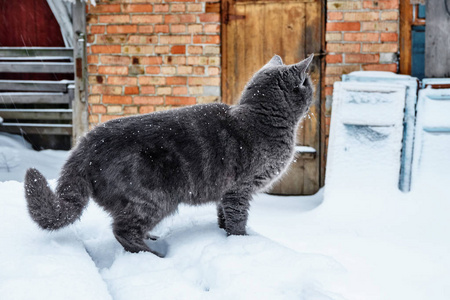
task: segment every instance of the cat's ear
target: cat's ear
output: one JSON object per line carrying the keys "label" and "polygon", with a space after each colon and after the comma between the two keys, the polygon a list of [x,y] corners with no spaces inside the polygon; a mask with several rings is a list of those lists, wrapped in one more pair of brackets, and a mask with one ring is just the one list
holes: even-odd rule
{"label": "cat's ear", "polygon": [[279,66],[283,65],[283,62],[280,56],[276,55],[274,55],[270,61],[265,65],[264,64],[263,69],[266,68],[270,67]]}
{"label": "cat's ear", "polygon": [[302,73],[306,72],[306,71],[310,65],[313,59],[314,55],[315,54],[311,54],[310,56],[298,63],[292,66],[298,71],[296,72]]}

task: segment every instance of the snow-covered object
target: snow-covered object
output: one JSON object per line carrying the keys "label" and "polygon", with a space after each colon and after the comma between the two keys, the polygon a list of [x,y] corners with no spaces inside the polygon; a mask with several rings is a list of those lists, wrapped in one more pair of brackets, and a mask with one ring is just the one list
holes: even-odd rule
{"label": "snow-covered object", "polygon": [[417,100],[418,79],[407,75],[396,74],[391,72],[375,71],[357,71],[344,76],[343,74],[342,81],[371,82],[375,82],[401,85],[406,87],[406,98],[404,114],[404,133],[403,140],[399,186],[400,190],[406,192],[410,190],[411,182],[411,170],[413,149],[414,137],[415,116],[416,110],[415,108]]}
{"label": "snow-covered object", "polygon": [[327,174],[325,184],[325,199],[329,193],[347,193],[355,188],[369,192],[379,192],[381,186],[385,192],[398,189],[403,131],[403,112],[405,104],[406,86],[399,84],[392,84],[360,82],[336,82],[334,86],[333,101],[327,164]]}
{"label": "snow-covered object", "polygon": [[[414,154],[412,182],[413,182],[413,189],[428,189],[432,186],[447,186],[450,181],[450,89],[435,89],[427,88],[419,91],[419,99],[417,109],[417,115]],[[447,79],[447,84],[450,84],[450,79]]]}

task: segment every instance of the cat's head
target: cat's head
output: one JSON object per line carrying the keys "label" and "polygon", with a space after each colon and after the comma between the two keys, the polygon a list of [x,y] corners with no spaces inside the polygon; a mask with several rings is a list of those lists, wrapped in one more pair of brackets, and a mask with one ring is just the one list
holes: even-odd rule
{"label": "cat's head", "polygon": [[273,103],[279,103],[291,108],[296,115],[300,117],[306,113],[313,100],[313,86],[309,75],[307,72],[313,59],[312,53],[309,57],[296,64],[290,65],[284,65],[282,60],[277,54],[264,66],[256,73],[248,83],[244,90],[240,103],[250,103],[265,102],[269,101]]}

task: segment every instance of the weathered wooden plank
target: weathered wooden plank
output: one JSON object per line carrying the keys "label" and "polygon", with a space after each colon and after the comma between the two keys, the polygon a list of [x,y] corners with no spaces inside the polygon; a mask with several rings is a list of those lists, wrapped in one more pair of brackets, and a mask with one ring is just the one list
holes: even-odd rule
{"label": "weathered wooden plank", "polygon": [[66,57],[73,58],[73,48],[55,47],[0,47],[0,59],[4,59],[4,57],[14,57],[18,58],[23,57]]}
{"label": "weathered wooden plank", "polygon": [[25,93],[16,92],[12,93],[0,93],[0,103],[5,104],[69,104],[70,99],[68,93]]}
{"label": "weathered wooden plank", "polygon": [[275,55],[280,55],[284,60],[284,51],[282,35],[283,35],[283,18],[280,18],[280,16],[284,15],[284,10],[283,5],[279,5],[275,3],[265,4],[264,16],[265,20],[263,24],[264,33],[262,37],[264,46],[264,62],[266,63]]}
{"label": "weathered wooden plank", "polygon": [[412,5],[410,4],[410,0],[400,0],[400,48],[399,71],[400,74],[411,74],[412,67],[411,63],[412,59],[412,46],[411,31],[413,12]]}
{"label": "weathered wooden plank", "polygon": [[23,120],[72,120],[72,109],[0,109],[0,117],[6,120],[10,119]]}
{"label": "weathered wooden plank", "polygon": [[74,63],[54,62],[0,62],[0,72],[7,73],[74,73]]}
{"label": "weathered wooden plank", "polygon": [[86,2],[78,0],[76,0],[73,6],[73,33],[75,40],[74,53],[75,67],[75,78],[74,89],[69,89],[69,94],[72,99],[73,118],[72,121],[73,126],[72,139],[72,147],[76,145],[79,139],[89,130],[88,117],[88,99],[87,60],[87,54],[86,45],[87,41],[86,28]]}
{"label": "weathered wooden plank", "polygon": [[449,32],[450,24],[450,16],[447,12],[448,8],[450,11],[450,4],[445,1],[427,1],[426,10],[426,34],[425,57],[425,77],[430,78],[446,78],[450,77],[450,30]]}
{"label": "weathered wooden plank", "polygon": [[27,134],[50,135],[72,135],[72,125],[68,124],[46,124],[24,123],[2,123],[0,126],[0,131],[18,134],[26,133]]}
{"label": "weathered wooden plank", "polygon": [[258,70],[265,64],[264,59],[264,44],[261,40],[264,35],[264,28],[263,24],[265,23],[264,4],[252,4],[250,3],[245,6],[245,16],[246,16],[244,24],[245,40],[245,63],[242,76],[244,80],[240,80],[240,90],[243,90],[246,83],[253,75]]}
{"label": "weathered wooden plank", "polygon": [[74,83],[70,80],[54,81],[44,81],[10,80],[0,80],[0,90],[7,91],[44,92],[67,92],[67,86]]}

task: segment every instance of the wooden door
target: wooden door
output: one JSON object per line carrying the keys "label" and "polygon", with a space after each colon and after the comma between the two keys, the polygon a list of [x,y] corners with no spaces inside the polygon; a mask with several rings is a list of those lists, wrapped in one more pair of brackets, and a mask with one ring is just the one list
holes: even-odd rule
{"label": "wooden door", "polygon": [[[285,64],[297,63],[313,52],[315,56],[310,71],[315,88],[315,100],[309,114],[300,125],[297,136],[298,145],[311,147],[308,149],[300,148],[288,172],[279,183],[274,186],[270,193],[278,194],[299,195],[313,194],[319,190],[321,180],[320,151],[321,145],[320,126],[321,112],[320,95],[322,54],[322,1],[316,0],[222,0],[222,100],[228,104],[236,104],[245,85],[255,71],[261,68],[273,55],[277,54],[281,56]],[[316,152],[311,152],[311,148]]]}

